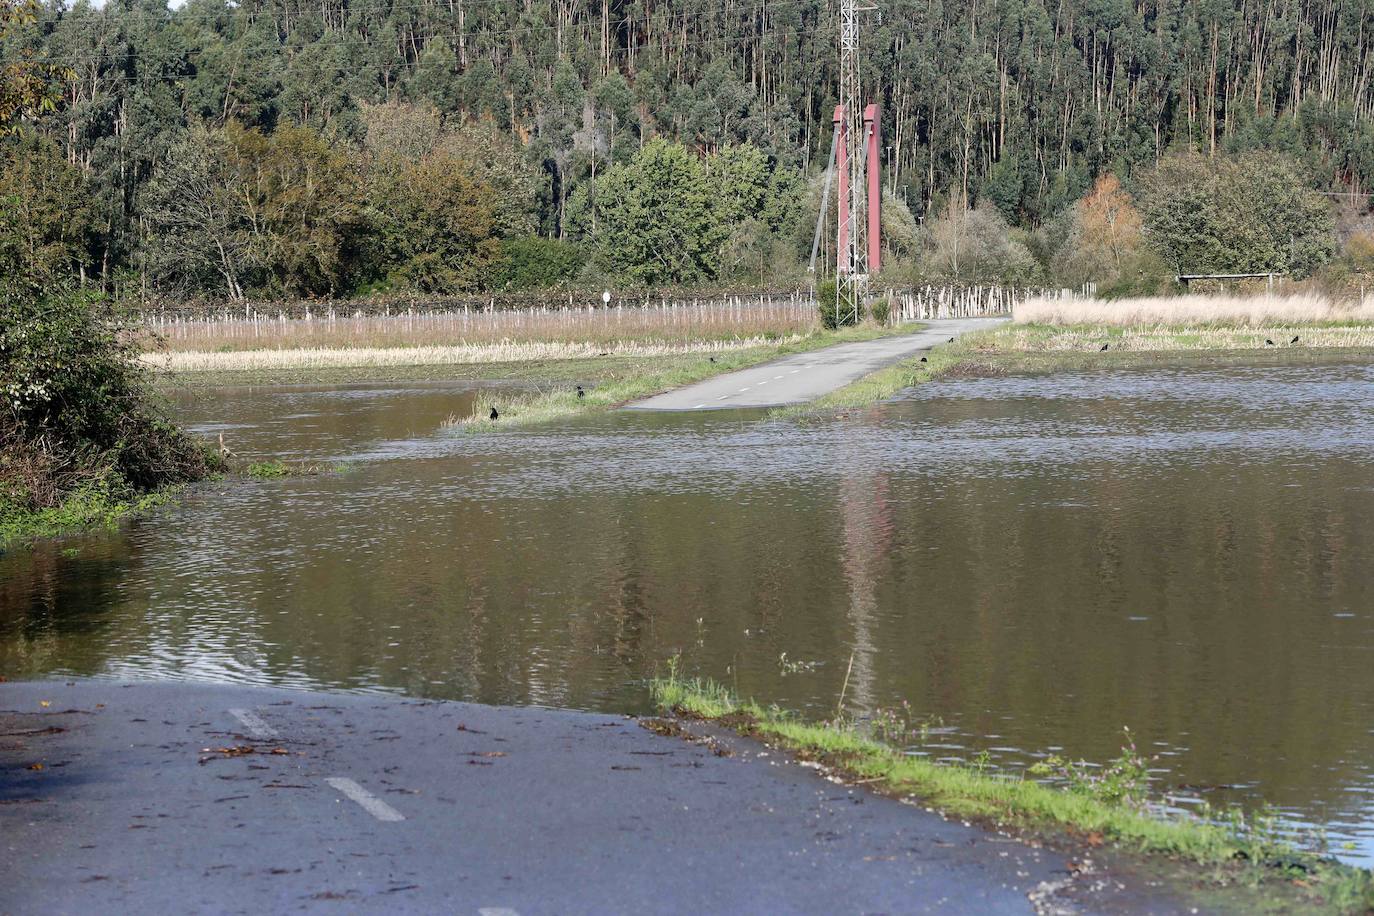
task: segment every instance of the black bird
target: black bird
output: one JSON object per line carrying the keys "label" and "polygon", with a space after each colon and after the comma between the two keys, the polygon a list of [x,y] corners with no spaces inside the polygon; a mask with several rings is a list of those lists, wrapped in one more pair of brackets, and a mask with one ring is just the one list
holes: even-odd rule
{"label": "black bird", "polygon": [[1106,352],[1109,348],[1109,344],[1104,343],[1101,347],[1099,352]]}
{"label": "black bird", "polygon": [[714,356],[710,356],[709,359],[710,363],[716,363],[716,360]]}
{"label": "black bird", "polygon": [[949,342],[955,342],[956,337],[951,337],[950,339],[949,337]]}
{"label": "black bird", "polygon": [[495,421],[499,419],[499,414],[496,408],[493,406],[490,411],[489,418],[490,420]]}
{"label": "black bird", "polygon": [[1300,338],[1299,336],[1295,335],[1290,341],[1290,345],[1298,343]]}
{"label": "black bird", "polygon": [[1271,339],[1266,338],[1265,342],[1266,346],[1275,346],[1274,341]]}
{"label": "black bird", "polygon": [[927,362],[927,358],[925,357],[921,357],[920,360],[921,363],[925,363]]}
{"label": "black bird", "polygon": [[578,400],[585,398],[585,392],[582,386],[578,385],[576,389]]}

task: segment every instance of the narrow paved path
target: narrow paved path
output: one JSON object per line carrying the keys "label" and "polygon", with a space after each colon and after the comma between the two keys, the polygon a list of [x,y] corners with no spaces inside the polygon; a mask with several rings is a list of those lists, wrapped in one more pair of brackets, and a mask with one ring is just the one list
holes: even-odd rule
{"label": "narrow paved path", "polygon": [[832,346],[823,349],[786,357],[761,365],[714,377],[705,381],[629,404],[627,409],[687,411],[709,409],[780,406],[806,402],[838,389],[870,373],[969,332],[994,326],[1007,319],[943,319],[924,322],[927,328],[916,333]]}
{"label": "narrow paved path", "polygon": [[913,806],[832,782],[753,743],[728,735],[711,744],[656,734],[632,718],[586,713],[197,684],[40,681],[0,684],[0,913],[433,913],[512,916],[552,913],[1025,913],[1041,907],[1142,912],[1179,912],[1158,896],[1122,898],[1116,878],[1069,879],[1068,856],[937,817]]}

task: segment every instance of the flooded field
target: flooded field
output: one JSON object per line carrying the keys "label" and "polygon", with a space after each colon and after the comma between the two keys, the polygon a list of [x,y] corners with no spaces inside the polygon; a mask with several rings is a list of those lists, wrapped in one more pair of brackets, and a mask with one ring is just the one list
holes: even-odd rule
{"label": "flooded field", "polygon": [[0,674],[12,678],[62,674],[221,680],[632,712],[646,710],[645,680],[677,654],[685,671],[712,676],[755,698],[826,717],[844,692],[847,711],[858,716],[908,703],[923,727],[912,751],[1017,769],[1050,751],[1101,762],[1118,754],[1125,725],[1155,761],[1157,783],[1182,805],[1272,802],[1292,825],[1324,825],[1336,854],[1374,865],[1374,368],[1334,364],[1283,368],[1160,370],[940,381],[875,410],[814,422],[770,421],[755,413],[627,414],[498,435],[443,434],[444,419],[501,398],[500,390],[434,385],[235,389],[181,395],[176,412],[201,433],[223,435],[240,455],[346,463],[339,475],[211,486],[119,532],[0,557]]}

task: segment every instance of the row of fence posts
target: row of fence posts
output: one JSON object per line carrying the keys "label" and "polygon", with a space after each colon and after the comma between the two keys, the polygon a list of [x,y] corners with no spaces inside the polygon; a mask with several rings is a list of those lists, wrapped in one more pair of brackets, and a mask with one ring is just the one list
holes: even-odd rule
{"label": "row of fence posts", "polygon": [[[816,308],[814,291],[803,289],[784,293],[685,298],[612,297],[608,303],[576,303],[569,294],[568,304],[549,302],[533,307],[501,308],[493,298],[484,304],[466,301],[445,306],[435,301],[428,308],[411,305],[401,309],[387,306],[378,311],[306,304],[302,315],[293,315],[289,309],[268,307],[262,310],[250,303],[244,306],[241,314],[224,306],[213,312],[162,308],[145,313],[145,322],[164,333],[209,324],[258,329],[274,323],[284,326],[290,322],[325,323],[387,319],[454,322],[501,317],[522,323],[524,317],[583,314],[609,320],[612,313],[642,310],[680,314],[684,320],[694,313],[723,314],[738,319],[747,313],[762,311],[774,316],[791,312],[805,312]],[[891,321],[905,321],[1009,314],[1016,304],[1031,298],[1064,298],[1071,291],[993,286],[930,286],[885,290],[879,297],[885,296],[890,304]]]}

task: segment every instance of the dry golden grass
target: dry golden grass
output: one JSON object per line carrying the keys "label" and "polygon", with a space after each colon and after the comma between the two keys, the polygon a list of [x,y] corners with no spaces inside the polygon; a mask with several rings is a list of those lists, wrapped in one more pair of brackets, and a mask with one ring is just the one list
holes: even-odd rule
{"label": "dry golden grass", "polygon": [[1019,324],[1141,326],[1159,326],[1182,327],[1224,325],[1247,327],[1271,327],[1296,324],[1374,322],[1374,297],[1359,301],[1338,302],[1315,294],[1233,296],[1221,295],[1193,295],[1128,299],[1109,301],[1094,299],[1031,299],[1013,306],[1013,320]]}
{"label": "dry golden grass", "polygon": [[338,347],[204,351],[175,351],[143,354],[142,359],[151,366],[173,372],[211,372],[261,370],[456,365],[585,359],[600,356],[647,357],[742,350],[797,341],[804,335],[792,334],[781,337],[756,337],[670,342],[613,342],[501,341],[496,343],[434,346]]}
{"label": "dry golden grass", "polygon": [[801,298],[766,300],[736,299],[605,308],[547,308],[512,311],[453,311],[366,317],[318,315],[310,319],[277,319],[262,315],[185,320],[149,318],[148,327],[162,338],[159,349],[178,351],[383,349],[445,346],[468,347],[526,341],[607,346],[627,342],[680,343],[738,338],[783,337],[811,332],[819,323],[814,306]]}

